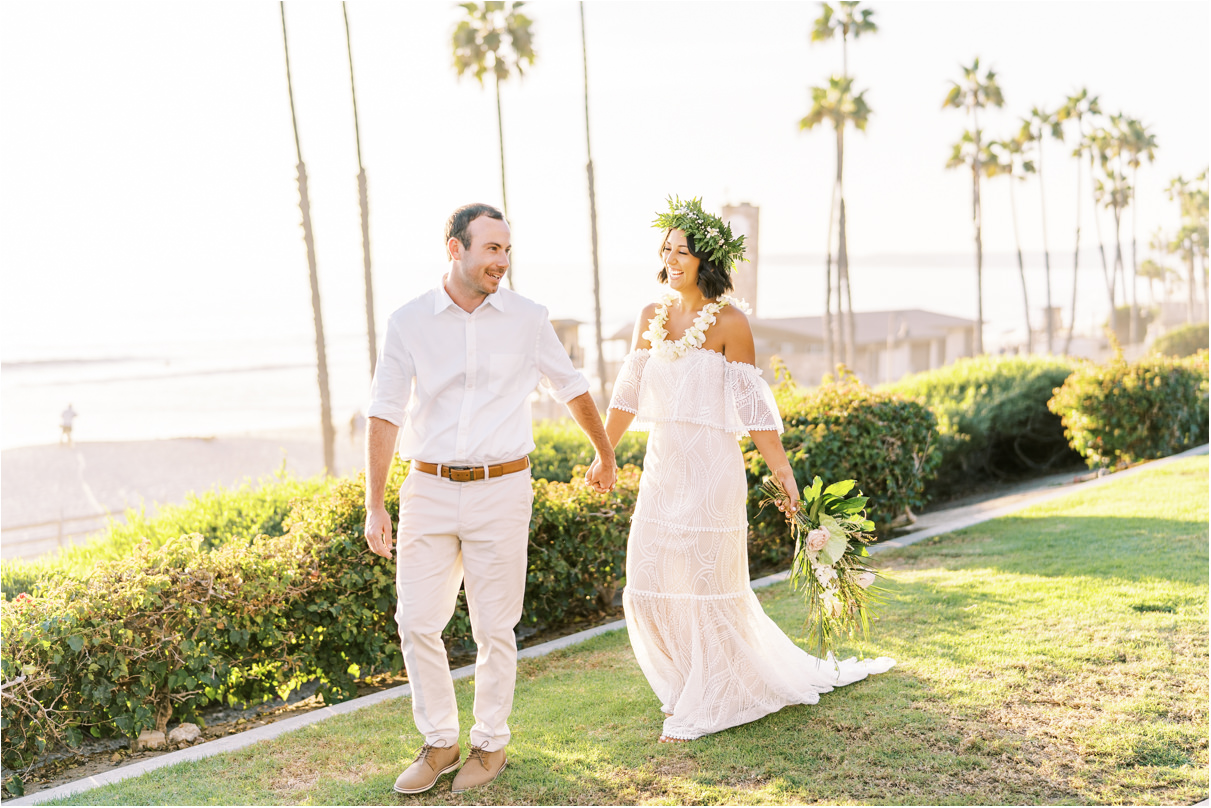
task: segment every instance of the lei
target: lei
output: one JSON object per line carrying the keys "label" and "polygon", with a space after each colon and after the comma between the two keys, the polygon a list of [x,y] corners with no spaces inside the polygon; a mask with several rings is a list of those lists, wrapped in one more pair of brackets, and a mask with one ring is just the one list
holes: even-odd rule
{"label": "lei", "polygon": [[745,236],[733,236],[730,226],[717,217],[702,209],[700,198],[693,198],[684,202],[674,195],[668,199],[669,210],[657,216],[653,223],[654,227],[665,229],[680,229],[693,238],[696,253],[705,257],[714,265],[726,271],[734,271],[736,262],[745,259]]}
{"label": "lei", "polygon": [[686,331],[682,338],[675,341],[669,341],[666,326],[668,319],[668,308],[675,299],[674,295],[668,294],[659,302],[655,315],[649,323],[649,329],[641,335],[651,344],[651,353],[669,360],[675,360],[684,356],[690,351],[701,348],[705,341],[705,331],[716,322],[716,314],[726,306],[731,305],[743,311],[748,312],[748,305],[742,300],[725,294],[718,299],[707,303],[699,312],[693,323]]}

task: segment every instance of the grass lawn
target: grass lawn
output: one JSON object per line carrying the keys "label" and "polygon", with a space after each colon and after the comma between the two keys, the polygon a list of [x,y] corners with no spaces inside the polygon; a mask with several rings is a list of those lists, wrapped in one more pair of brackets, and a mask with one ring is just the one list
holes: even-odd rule
{"label": "grass lawn", "polygon": [[[1199,456],[881,556],[880,563],[896,572],[890,601],[870,643],[854,645],[856,654],[893,656],[900,662],[892,671],[823,696],[819,705],[790,707],[754,723],[683,745],[657,745],[662,717],[621,631],[520,665],[508,769],[496,784],[461,796],[485,804],[881,803],[886,804],[1189,804],[1208,797],[1208,458]],[[394,779],[420,745],[406,699],[325,721],[252,748],[162,770],[82,794],[59,804],[459,804],[446,776],[427,794],[407,797],[391,792]],[[802,606],[784,584],[761,593],[765,609],[793,637],[802,638]],[[464,732],[471,726],[472,683],[457,683]]]}

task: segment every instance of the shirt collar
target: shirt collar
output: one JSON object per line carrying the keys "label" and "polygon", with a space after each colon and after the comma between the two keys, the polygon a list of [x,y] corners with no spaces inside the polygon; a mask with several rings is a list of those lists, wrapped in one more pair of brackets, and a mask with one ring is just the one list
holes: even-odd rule
{"label": "shirt collar", "polygon": [[[443,275],[442,280],[435,289],[434,308],[433,314],[439,314],[447,308],[452,307],[459,308],[444,288],[444,283],[447,276]],[[505,311],[505,305],[500,291],[486,296],[486,302],[501,312]]]}

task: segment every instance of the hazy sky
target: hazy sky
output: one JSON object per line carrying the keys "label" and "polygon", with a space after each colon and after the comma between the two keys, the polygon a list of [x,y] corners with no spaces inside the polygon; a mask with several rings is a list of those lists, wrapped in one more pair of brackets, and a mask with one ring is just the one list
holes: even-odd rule
{"label": "hazy sky", "polygon": [[[310,336],[311,320],[278,2],[11,2],[0,5],[0,350],[5,358],[72,354],[84,341],[106,345],[174,338]],[[1160,191],[1175,174],[1195,175],[1207,165],[1209,148],[1209,5],[1205,2],[873,2],[880,32],[850,43],[850,67],[874,112],[868,130],[847,137],[846,181],[857,308],[872,307],[897,289],[864,290],[860,269],[889,255],[971,254],[970,175],[943,169],[951,145],[968,123],[959,111],[940,109],[949,83],[975,55],[999,74],[1007,106],[986,116],[988,133],[1008,136],[1031,106],[1055,107],[1081,85],[1101,96],[1103,108],[1143,119],[1158,135],[1157,162],[1140,170],[1138,233],[1144,243],[1154,226],[1176,227],[1177,210]],[[656,243],[649,223],[667,194],[702,195],[708,208],[746,200],[761,207],[761,253],[772,262],[823,251],[835,152],[829,131],[799,132],[809,89],[840,68],[840,44],[810,45],[807,37],[819,3],[747,2],[588,2],[586,7],[591,115],[607,325],[627,319],[652,294]],[[436,281],[444,267],[442,225],[453,208],[468,201],[500,202],[495,104],[491,90],[453,76],[448,40],[460,11],[450,2],[349,3],[364,162],[369,176],[372,243],[379,319]],[[532,2],[537,64],[502,90],[508,187],[519,291],[548,304],[554,316],[592,317],[580,24],[575,2]],[[363,327],[361,243],[348,60],[339,2],[293,2],[286,7],[299,133],[307,167],[325,314],[330,334],[351,334]],[[1065,145],[1046,143],[1048,237],[1055,264],[1071,264],[1077,171]],[[1007,185],[996,181],[986,188],[985,246],[992,254],[1012,251]],[[1022,240],[1031,253],[1043,248],[1038,185],[1033,179],[1017,189]],[[822,310],[815,284],[762,288],[780,313],[817,314]],[[953,289],[935,288],[939,309],[954,311]],[[1085,239],[1094,231],[1085,185]],[[920,285],[907,269],[904,289]]]}

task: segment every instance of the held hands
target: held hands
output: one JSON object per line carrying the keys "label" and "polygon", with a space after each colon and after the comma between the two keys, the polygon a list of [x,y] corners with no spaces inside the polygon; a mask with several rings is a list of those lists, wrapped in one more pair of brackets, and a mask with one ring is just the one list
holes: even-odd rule
{"label": "held hands", "polygon": [[367,515],[364,534],[370,550],[376,554],[385,558],[391,558],[394,538],[390,516],[382,504],[372,508],[367,506]]}
{"label": "held hands", "polygon": [[784,513],[789,521],[798,510],[800,497],[798,488],[792,468],[788,465],[773,471],[774,475],[788,495],[786,499],[779,498],[776,502],[778,509]]}
{"label": "held hands", "polygon": [[602,462],[600,456],[596,456],[586,472],[585,477],[586,483],[598,493],[606,493],[611,492],[616,483],[617,469],[612,457],[608,466]]}

